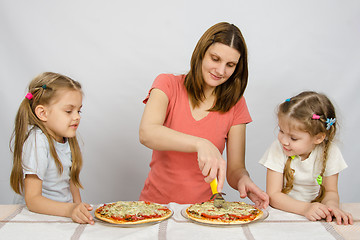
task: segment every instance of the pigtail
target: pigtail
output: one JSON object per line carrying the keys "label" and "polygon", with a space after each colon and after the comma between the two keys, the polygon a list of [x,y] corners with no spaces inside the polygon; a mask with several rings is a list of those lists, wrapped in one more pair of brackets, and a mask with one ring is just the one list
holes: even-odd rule
{"label": "pigtail", "polygon": [[284,178],[286,181],[286,182],[283,186],[283,188],[281,192],[286,194],[290,192],[291,191],[293,187],[294,177],[295,170],[290,167],[292,159],[292,158],[293,157],[289,156],[285,164],[284,171]]}
{"label": "pigtail", "polygon": [[77,140],[76,137],[74,137],[68,139],[72,155],[72,164],[70,174],[70,178],[74,185],[79,188],[83,188],[79,177],[83,162],[81,151]]}
{"label": "pigtail", "polygon": [[13,153],[13,166],[10,177],[10,185],[16,194],[21,194],[23,187],[23,179],[22,156],[22,149],[25,142],[28,136],[28,132],[29,112],[31,112],[31,108],[28,99],[24,99],[21,103],[16,116],[15,121],[15,126],[10,142],[14,144],[10,148]]}
{"label": "pigtail", "polygon": [[[328,157],[328,151],[330,143],[328,140],[324,140],[325,142],[325,144],[323,154],[322,168],[320,173],[321,179],[323,179]],[[326,190],[323,184],[323,181],[321,181],[319,192],[317,197],[313,200],[310,202],[321,202],[325,196],[325,190]]]}

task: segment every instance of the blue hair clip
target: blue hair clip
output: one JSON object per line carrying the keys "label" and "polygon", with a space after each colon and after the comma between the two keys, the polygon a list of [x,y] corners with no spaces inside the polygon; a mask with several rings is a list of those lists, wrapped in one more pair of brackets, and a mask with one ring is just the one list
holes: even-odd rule
{"label": "blue hair clip", "polygon": [[327,118],[326,123],[327,125],[326,130],[329,130],[332,125],[336,122],[336,118],[329,118],[331,119]]}
{"label": "blue hair clip", "polygon": [[290,102],[291,98],[289,98],[284,101],[289,102]]}

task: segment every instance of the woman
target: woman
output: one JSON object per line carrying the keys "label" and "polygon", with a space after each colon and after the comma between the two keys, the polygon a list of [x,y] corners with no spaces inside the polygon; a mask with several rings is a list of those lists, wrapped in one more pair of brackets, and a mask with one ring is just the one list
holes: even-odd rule
{"label": "woman", "polygon": [[[268,207],[269,197],[253,183],[245,167],[245,140],[246,126],[251,120],[243,94],[247,84],[248,73],[246,44],[239,29],[232,24],[223,22],[215,25],[206,31],[197,44],[193,53],[191,61],[191,69],[187,75],[160,74],[155,80],[145,101],[146,105],[140,125],[140,142],[153,150],[152,160],[150,164],[151,169],[139,199],[163,203],[175,202],[180,203],[192,203],[208,201],[212,194],[209,184],[214,178],[218,178],[218,191],[222,189],[226,174],[229,185],[239,191],[242,198],[249,197],[257,206]],[[226,143],[227,149],[227,162],[221,157]]]}

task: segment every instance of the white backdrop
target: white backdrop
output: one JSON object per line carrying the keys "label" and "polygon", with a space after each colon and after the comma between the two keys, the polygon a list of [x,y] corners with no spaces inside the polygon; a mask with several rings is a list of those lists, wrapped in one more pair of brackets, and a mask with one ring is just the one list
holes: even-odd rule
{"label": "white backdrop", "polygon": [[[217,22],[224,21],[236,24],[242,31],[249,48],[249,82],[245,94],[253,122],[248,125],[246,163],[253,180],[264,190],[266,170],[257,162],[276,136],[275,108],[279,103],[303,90],[315,90],[327,94],[337,107],[338,121],[341,126],[338,137],[344,157],[350,167],[340,174],[339,189],[342,202],[360,202],[360,191],[353,188],[360,185],[359,171],[360,163],[357,154],[360,118],[359,106],[360,74],[360,1],[354,0],[242,1],[186,0],[170,1],[62,0],[55,1],[39,0],[0,0],[0,132],[0,204],[12,203],[13,194],[9,186],[9,178],[11,167],[11,154],[9,150],[9,141],[13,128],[13,123],[18,106],[25,95],[28,83],[37,74],[44,71],[52,71],[65,74],[82,83],[85,95],[83,103],[82,120],[79,130],[83,143],[84,166],[80,177],[85,188],[81,193],[84,201],[94,203],[122,200],[137,200],[149,170],[148,165],[151,159],[151,151],[138,142],[138,127],[144,106],[142,102],[156,76],[161,73],[186,73],[189,69],[190,58],[196,43],[205,30]],[[225,185],[228,200],[240,200],[237,192]]]}

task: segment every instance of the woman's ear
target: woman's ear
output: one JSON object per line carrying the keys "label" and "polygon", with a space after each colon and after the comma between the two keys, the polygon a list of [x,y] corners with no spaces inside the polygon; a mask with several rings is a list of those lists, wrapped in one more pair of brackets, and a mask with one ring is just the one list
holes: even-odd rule
{"label": "woman's ear", "polygon": [[315,136],[314,141],[314,145],[315,143],[316,145],[322,143],[326,137],[326,134],[324,133],[320,133],[316,135]]}
{"label": "woman's ear", "polygon": [[46,107],[42,105],[37,105],[39,106],[36,106],[35,110],[35,114],[38,118],[40,120],[44,122],[48,121],[47,120],[47,111]]}

